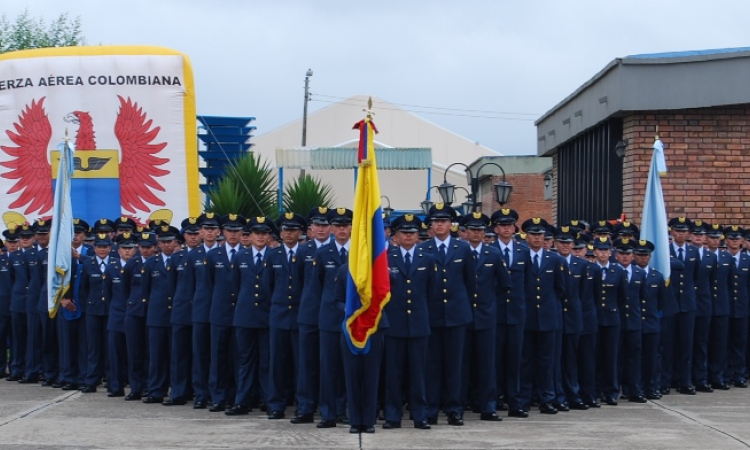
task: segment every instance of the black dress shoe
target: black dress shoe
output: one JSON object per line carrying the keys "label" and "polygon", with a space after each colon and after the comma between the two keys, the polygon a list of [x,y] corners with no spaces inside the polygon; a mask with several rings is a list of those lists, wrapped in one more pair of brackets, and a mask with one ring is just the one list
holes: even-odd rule
{"label": "black dress shoe", "polygon": [[207,403],[203,401],[196,401],[195,403],[194,401],[193,409],[206,409],[207,407]]}
{"label": "black dress shoe", "polygon": [[19,378],[18,383],[23,384],[35,384],[39,382],[39,379],[36,377],[30,377],[28,378],[24,377],[20,379]]}
{"label": "black dress shoe", "polygon": [[728,384],[724,383],[714,383],[710,386],[714,389],[717,390],[729,390],[730,388],[730,386]]}
{"label": "black dress shoe", "polygon": [[748,383],[746,380],[742,379],[739,380],[735,381],[734,382],[734,386],[738,388],[746,388],[748,387]]}
{"label": "black dress shoe", "polygon": [[226,408],[225,403],[213,403],[209,409],[210,412],[221,412],[225,411]]}
{"label": "black dress shoe", "polygon": [[225,411],[225,415],[231,416],[246,415],[251,411],[250,408],[244,405],[233,405],[232,407]]}
{"label": "black dress shoe", "polygon": [[150,404],[163,403],[164,399],[163,397],[159,397],[147,396],[148,397],[142,399],[143,404]]}
{"label": "black dress shoe", "polygon": [[661,394],[664,395],[669,395],[670,393],[670,388],[666,387],[668,388],[662,388],[661,390]]}
{"label": "black dress shoe", "polygon": [[657,400],[661,399],[662,396],[660,394],[656,394],[650,393],[645,395],[645,398],[649,400]]}
{"label": "black dress shoe", "polygon": [[320,429],[327,428],[332,428],[337,426],[336,421],[334,420],[322,420],[315,426],[318,428],[322,428]]}
{"label": "black dress shoe", "polygon": [[362,427],[361,428],[361,432],[370,434],[375,433],[375,427],[373,426],[364,426]]}
{"label": "black dress shoe", "polygon": [[186,399],[182,397],[177,397],[173,398],[168,398],[164,400],[162,404],[165,406],[179,406],[186,405],[187,403]]}
{"label": "black dress shoe", "polygon": [[426,420],[422,421],[414,422],[414,428],[419,429],[427,430],[431,429],[431,427],[429,423]]}
{"label": "black dress shoe", "polygon": [[707,384],[699,384],[695,386],[695,390],[698,392],[709,393],[713,392],[713,388]]}
{"label": "black dress shoe", "polygon": [[588,410],[589,406],[582,402],[578,401],[579,402],[574,402],[570,403],[569,408],[573,410]]}
{"label": "black dress shoe", "polygon": [[611,397],[604,397],[603,400],[607,405],[613,406],[617,406],[617,401],[615,398]]}
{"label": "black dress shoe", "polygon": [[293,424],[303,424],[312,423],[314,422],[314,418],[313,414],[309,413],[311,414],[304,414],[298,415],[289,421]]}
{"label": "black dress shoe", "polygon": [[560,403],[562,404],[557,404],[553,405],[557,410],[562,412],[566,412],[570,411],[570,408],[567,403]]}
{"label": "black dress shoe", "polygon": [[642,395],[637,395],[633,396],[629,396],[628,399],[629,402],[638,403],[647,403],[647,399]]}
{"label": "black dress shoe", "polygon": [[508,411],[508,405],[503,403],[498,403],[496,409],[498,411]]}
{"label": "black dress shoe", "polygon": [[357,426],[351,426],[349,430],[349,433],[352,434],[356,434],[360,433],[360,428]]}
{"label": "black dress shoe", "polygon": [[61,388],[65,386],[65,383],[61,381],[57,381],[52,384],[53,389],[54,388],[57,389]]}
{"label": "black dress shoe", "polygon": [[22,379],[23,377],[20,375],[8,375],[6,379],[8,381],[18,381]]}
{"label": "black dress shoe", "polygon": [[340,415],[336,417],[336,422],[339,424],[349,424],[349,418],[345,415]]}
{"label": "black dress shoe", "polygon": [[124,400],[127,401],[134,401],[141,400],[142,397],[140,393],[135,393],[131,392],[126,396]]}
{"label": "black dress shoe", "polygon": [[272,411],[268,412],[267,417],[269,420],[273,420],[282,419],[285,417],[285,413],[282,411]]}
{"label": "black dress shoe", "polygon": [[527,412],[522,409],[518,410],[509,410],[508,413],[508,417],[524,418],[528,418],[528,412]]}
{"label": "black dress shoe", "polygon": [[382,426],[383,429],[392,429],[401,428],[401,422],[390,421],[386,420],[384,424]]}
{"label": "black dress shoe", "polygon": [[497,422],[502,421],[502,418],[498,416],[495,412],[490,412],[492,413],[481,413],[480,416],[480,420],[487,421],[495,421]]}
{"label": "black dress shoe", "polygon": [[121,397],[125,396],[124,391],[117,391],[113,392],[110,392],[106,395],[111,398],[116,397]]}
{"label": "black dress shoe", "polygon": [[45,380],[42,384],[43,387],[53,387],[56,383],[56,381],[51,379],[49,380]]}
{"label": "black dress shoe", "polygon": [[557,414],[558,410],[551,404],[553,403],[544,403],[539,406],[539,409],[542,414]]}
{"label": "black dress shoe", "polygon": [[95,393],[97,390],[96,386],[92,385],[84,385],[80,390],[80,392],[85,393]]}
{"label": "black dress shoe", "polygon": [[377,420],[382,421],[386,420],[385,419],[385,415],[383,411],[380,411],[378,415]]}
{"label": "black dress shoe", "polygon": [[593,402],[587,402],[584,404],[590,408],[601,408],[601,404],[600,403],[596,401],[591,401]]}
{"label": "black dress shoe", "polygon": [[427,422],[431,425],[436,425],[438,420],[437,421],[437,417],[428,417]]}
{"label": "black dress shoe", "polygon": [[463,426],[464,424],[463,420],[459,414],[459,413],[455,412],[451,412],[447,414],[448,424],[454,426]]}
{"label": "black dress shoe", "polygon": [[692,386],[686,386],[678,388],[678,392],[681,394],[688,395],[695,395],[696,391],[694,387]]}

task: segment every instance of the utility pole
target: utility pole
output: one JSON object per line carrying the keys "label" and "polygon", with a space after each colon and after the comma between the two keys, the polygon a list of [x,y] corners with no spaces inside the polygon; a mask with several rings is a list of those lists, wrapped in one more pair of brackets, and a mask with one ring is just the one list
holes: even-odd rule
{"label": "utility pole", "polygon": [[[305,81],[304,104],[303,112],[302,135],[302,147],[306,147],[307,120],[308,103],[310,99],[309,88],[309,82],[310,78],[313,74],[313,70],[308,69],[306,73]],[[305,178],[305,170],[301,168],[300,173],[300,178]]]}

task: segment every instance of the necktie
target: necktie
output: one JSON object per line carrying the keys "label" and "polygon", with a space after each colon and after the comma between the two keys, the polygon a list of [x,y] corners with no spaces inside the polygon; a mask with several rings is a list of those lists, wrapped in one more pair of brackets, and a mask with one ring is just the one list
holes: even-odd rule
{"label": "necktie", "polygon": [[233,259],[236,253],[236,249],[232,248],[229,253],[229,261],[231,262]]}
{"label": "necktie", "polygon": [[510,257],[509,248],[507,247],[505,247],[504,253],[504,257],[506,264],[506,265],[510,266]]}
{"label": "necktie", "polygon": [[102,260],[100,263],[100,270],[103,274],[104,273],[106,269],[106,265],[104,261]]}
{"label": "necktie", "polygon": [[257,252],[256,255],[256,261],[255,263],[256,269],[260,269],[262,266],[262,254],[259,252]]}
{"label": "necktie", "polygon": [[471,251],[476,264],[478,265],[478,260],[479,256],[477,250],[475,249]]}
{"label": "necktie", "polygon": [[343,261],[346,261],[347,259],[347,251],[345,247],[341,247],[340,251],[340,255]]}
{"label": "necktie", "polygon": [[441,259],[443,263],[445,262],[446,254],[446,248],[445,244],[441,244],[439,248],[439,251]]}
{"label": "necktie", "polygon": [[626,280],[629,284],[631,277],[630,271],[626,270],[625,272],[626,274]]}
{"label": "necktie", "polygon": [[738,268],[739,266],[739,256],[733,258],[735,262],[735,267]]}
{"label": "necktie", "polygon": [[411,255],[408,251],[405,256],[405,267],[408,273],[409,272],[410,272],[412,260],[411,262]]}
{"label": "necktie", "polygon": [[170,257],[166,257],[165,260],[165,268],[169,266]]}
{"label": "necktie", "polygon": [[539,256],[540,255],[536,254],[534,256],[534,267],[537,269],[541,268],[540,267],[539,260]]}
{"label": "necktie", "polygon": [[684,262],[683,248],[679,248],[678,251],[678,258],[679,260]]}
{"label": "necktie", "polygon": [[290,263],[293,262],[294,255],[294,251],[290,249],[288,253],[288,260]]}

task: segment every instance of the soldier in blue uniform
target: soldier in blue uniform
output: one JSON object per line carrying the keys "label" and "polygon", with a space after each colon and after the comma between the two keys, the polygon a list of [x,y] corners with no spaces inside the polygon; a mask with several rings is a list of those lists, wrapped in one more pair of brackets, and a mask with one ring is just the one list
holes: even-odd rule
{"label": "soldier in blue uniform", "polygon": [[[41,291],[43,274],[41,274],[42,268],[41,260],[42,248],[46,247],[49,241],[49,226],[45,220],[38,220],[31,227],[34,243],[24,251],[23,258],[27,276],[26,295],[26,310],[27,326],[26,349],[26,361],[24,377],[18,383],[36,383],[40,380],[42,373],[42,328],[37,311],[39,298]],[[23,248],[23,236],[21,244]]]}
{"label": "soldier in blue uniform", "polygon": [[[509,417],[526,418],[528,414],[523,408],[523,401],[520,395],[520,379],[526,304],[525,288],[517,288],[520,286],[525,287],[527,278],[530,277],[531,263],[528,247],[519,245],[514,238],[518,216],[517,212],[511,209],[500,209],[492,214],[491,218],[497,238],[495,244],[501,253],[510,273],[512,288],[500,292],[498,299],[496,339],[496,358],[499,396],[507,401]],[[502,400],[497,407],[502,408]]]}
{"label": "soldier in blue uniform", "polygon": [[733,264],[730,283],[729,346],[728,367],[726,375],[727,381],[733,382],[735,387],[746,388],[748,384],[745,374],[747,367],[746,359],[748,334],[748,318],[750,282],[750,256],[745,252],[741,251],[743,231],[741,227],[734,225],[725,227],[724,232],[727,249]]}
{"label": "soldier in blue uniform", "polygon": [[124,397],[124,388],[127,382],[127,348],[124,325],[127,300],[124,278],[124,268],[128,261],[134,258],[137,244],[135,236],[128,231],[116,236],[115,241],[118,247],[118,257],[109,265],[115,268],[110,277],[111,283],[111,297],[107,322],[108,340],[108,353],[109,367],[107,378],[108,397]]}
{"label": "soldier in blue uniform", "polygon": [[59,375],[59,343],[57,327],[57,320],[49,317],[47,286],[48,248],[51,220],[40,219],[35,222],[38,251],[37,255],[38,263],[37,275],[40,286],[36,307],[41,333],[41,339],[39,343],[41,354],[41,370],[40,374],[44,381],[41,385],[47,387],[60,386],[58,381]]}
{"label": "soldier in blue uniform", "polygon": [[327,207],[320,206],[311,210],[307,217],[312,234],[312,239],[300,245],[304,249],[304,285],[298,314],[299,334],[299,373],[305,376],[297,376],[297,390],[296,394],[297,408],[297,415],[289,421],[294,424],[313,423],[313,414],[318,405],[320,390],[320,334],[319,330],[320,298],[321,289],[318,278],[314,274],[315,270],[314,259],[318,248],[330,242],[330,225],[328,219],[329,211]]}
{"label": "soldier in blue uniform", "polygon": [[624,270],[627,287],[627,293],[626,302],[620,310],[621,324],[620,351],[620,362],[622,377],[622,393],[630,402],[643,403],[647,401],[643,394],[642,377],[642,330],[643,326],[642,303],[646,296],[647,277],[645,272],[633,264],[633,246],[635,242],[629,238],[624,237],[614,242],[616,250],[616,258],[619,264]]}
{"label": "soldier in blue uniform", "polygon": [[525,407],[530,407],[533,397],[539,397],[539,412],[546,414],[556,414],[559,410],[555,407],[554,366],[560,362],[555,360],[556,332],[562,328],[562,305],[567,297],[568,268],[566,261],[556,254],[544,249],[544,238],[548,225],[545,220],[537,217],[526,220],[522,225],[522,230],[526,233],[531,257],[531,275],[526,281],[526,318],[522,356],[521,377],[521,394]]}
{"label": "soldier in blue uniform", "polygon": [[[6,369],[10,369],[10,363],[12,356],[8,357],[8,353],[12,346],[10,345],[11,331],[11,314],[10,309],[12,281],[9,255],[4,252],[0,253],[0,379],[4,378],[11,372],[6,372]],[[18,238],[12,230],[3,230],[3,237],[6,243],[16,241],[17,243]]]}
{"label": "soldier in blue uniform", "polygon": [[476,286],[476,267],[468,244],[451,238],[451,223],[458,216],[453,208],[442,203],[437,203],[430,208],[429,215],[430,225],[434,238],[420,244],[418,248],[421,252],[433,255],[437,268],[435,294],[429,306],[431,332],[429,340],[427,392],[428,406],[428,422],[436,425],[438,412],[441,407],[446,414],[450,425],[463,426],[463,406],[461,402],[461,377],[466,328],[472,320],[471,309],[471,301],[474,297]]}
{"label": "soldier in blue uniform", "polygon": [[116,259],[109,257],[112,243],[109,233],[97,233],[94,244],[95,256],[86,260],[81,266],[80,275],[80,301],[86,304],[86,314],[85,321],[87,341],[86,362],[86,372],[81,392],[86,393],[94,393],[105,375],[105,362],[107,346],[107,325],[112,295],[112,276],[120,271]]}
{"label": "soldier in blue uniform", "polygon": [[392,224],[399,246],[392,246],[388,251],[388,259],[390,274],[391,299],[384,309],[393,325],[384,331],[385,339],[385,418],[384,429],[401,428],[404,397],[403,392],[405,381],[408,388],[408,402],[412,420],[416,429],[431,429],[427,419],[427,405],[426,390],[428,341],[430,332],[428,309],[429,298],[433,293],[436,266],[432,255],[422,252],[416,247],[421,221],[416,215],[406,214],[393,220]]}
{"label": "soldier in blue uniform", "polygon": [[141,288],[142,280],[142,270],[146,260],[156,254],[156,237],[153,233],[143,232],[138,235],[138,249],[140,253],[140,257],[135,257],[126,263],[123,274],[124,292],[127,300],[124,324],[126,339],[129,383],[131,391],[125,398],[126,401],[141,400],[147,385],[148,339],[148,331],[146,321],[148,305],[147,300],[143,297]]}
{"label": "soldier in blue uniform", "polygon": [[221,217],[220,224],[226,239],[223,244],[209,252],[206,256],[206,273],[212,290],[210,311],[211,337],[211,360],[209,382],[209,387],[213,404],[209,411],[214,412],[225,411],[227,399],[231,402],[234,398],[236,391],[234,362],[236,358],[236,350],[234,332],[232,327],[237,297],[232,278],[233,272],[234,260],[241,249],[240,238],[246,219],[239,214],[229,214]]}
{"label": "soldier in blue uniform", "polygon": [[279,219],[280,236],[284,244],[272,250],[266,258],[264,273],[264,282],[268,287],[271,297],[271,307],[269,321],[270,367],[267,403],[268,418],[274,420],[284,418],[286,404],[289,397],[289,388],[293,386],[294,375],[297,369],[298,346],[299,342],[297,317],[304,279],[304,267],[305,251],[299,244],[299,239],[307,225],[305,219],[297,214],[286,212]]}
{"label": "soldier in blue uniform", "polygon": [[698,249],[699,270],[698,277],[695,281],[696,306],[694,328],[694,340],[692,362],[692,378],[697,392],[713,392],[708,380],[708,353],[710,324],[713,311],[712,302],[712,288],[715,284],[718,268],[717,255],[705,246],[707,224],[697,219],[692,225],[691,234],[692,245]]}
{"label": "soldier in blue uniform", "polygon": [[717,255],[717,268],[711,289],[712,314],[709,333],[708,364],[709,379],[712,389],[725,390],[730,389],[726,375],[730,305],[730,295],[729,291],[734,267],[734,261],[728,251],[719,247],[720,242],[723,238],[723,227],[719,224],[712,224],[707,226],[707,246],[709,250]]}
{"label": "soldier in blue uniform", "polygon": [[237,299],[233,322],[237,349],[237,391],[233,407],[226,411],[226,415],[244,415],[251,411],[250,404],[253,387],[256,387],[261,399],[267,398],[270,355],[269,330],[270,296],[268,289],[264,282],[265,261],[268,253],[268,243],[270,234],[274,229],[273,223],[267,217],[251,217],[245,226],[250,235],[251,246],[242,250],[235,258],[232,280],[237,294]]}
{"label": "soldier in blue uniform", "polygon": [[181,231],[185,241],[185,247],[176,249],[170,258],[169,267],[170,283],[173,294],[172,298],[171,323],[172,329],[170,363],[170,380],[171,390],[170,397],[162,402],[166,406],[186,405],[188,398],[192,396],[193,391],[191,379],[192,369],[192,336],[193,332],[192,321],[192,301],[194,284],[188,262],[188,253],[200,245],[200,228],[198,218],[194,217],[188,217],[181,222]]}
{"label": "soldier in blue uniform", "polygon": [[496,346],[497,313],[499,297],[511,288],[510,274],[499,250],[483,243],[486,229],[490,226],[490,218],[480,212],[473,212],[463,218],[461,223],[466,229],[466,242],[469,244],[476,269],[476,282],[474,298],[470,299],[474,319],[467,327],[464,354],[464,372],[462,376],[462,403],[470,403],[476,405],[480,413],[480,420],[491,421],[499,421],[503,420],[496,414],[497,401]]}
{"label": "soldier in blue uniform", "polygon": [[[573,251],[580,258],[587,262],[585,274],[585,280],[581,280],[579,294],[581,305],[582,329],[579,337],[577,358],[578,364],[578,372],[579,392],[581,400],[585,405],[591,408],[599,408],[598,395],[596,385],[596,349],[598,338],[598,331],[599,327],[597,309],[598,297],[602,291],[602,285],[601,267],[593,261],[593,248],[590,237],[579,232],[576,238]],[[587,255],[590,251],[592,261]]]}
{"label": "soldier in blue uniform", "polygon": [[642,341],[642,384],[645,398],[652,400],[661,399],[660,380],[660,374],[658,363],[659,344],[661,325],[659,316],[663,308],[665,297],[669,294],[663,274],[648,265],[651,255],[655,248],[654,244],[646,240],[638,240],[634,249],[634,258],[638,267],[646,273],[646,288],[644,297],[641,301]]}
{"label": "soldier in blue uniform", "polygon": [[578,410],[585,410],[589,408],[581,399],[578,377],[578,365],[579,337],[583,329],[582,301],[581,296],[587,292],[587,286],[590,276],[590,265],[587,261],[573,255],[572,250],[575,239],[575,231],[568,225],[555,228],[555,246],[560,256],[565,260],[569,267],[568,282],[568,293],[563,304],[563,325],[560,335],[559,354],[559,375],[556,379],[556,407],[563,410],[566,408]]}
{"label": "soldier in blue uniform", "polygon": [[674,370],[673,377],[681,394],[694,395],[695,391],[692,381],[692,363],[696,306],[696,290],[695,281],[699,278],[700,270],[700,262],[697,248],[686,241],[692,222],[684,217],[675,217],[668,222],[673,240],[670,246],[670,254],[684,264],[684,269],[680,271],[672,271],[670,288],[679,308],[675,321],[675,328],[674,333],[676,346]]}
{"label": "soldier in blue uniform", "polygon": [[163,403],[169,384],[169,374],[172,330],[171,325],[171,318],[173,287],[171,281],[171,272],[170,259],[178,244],[177,237],[180,231],[171,225],[162,225],[156,230],[158,245],[160,252],[144,262],[142,270],[141,287],[141,295],[148,305],[146,320],[149,350],[148,366],[147,397],[142,399],[144,404]]}
{"label": "soldier in blue uniform", "polygon": [[193,359],[192,379],[195,396],[194,409],[205,409],[210,398],[209,385],[211,353],[211,336],[210,317],[211,299],[213,287],[206,273],[206,254],[219,246],[217,239],[220,234],[219,219],[213,212],[208,212],[201,215],[198,220],[200,225],[203,244],[192,250],[188,253],[187,268],[188,273],[184,281],[194,293],[192,300],[192,311],[193,333],[192,337]]}
{"label": "soldier in blue uniform", "polygon": [[26,306],[28,282],[28,271],[24,254],[32,248],[34,233],[30,225],[24,224],[19,226],[14,230],[19,238],[19,249],[15,252],[10,253],[9,257],[11,270],[11,278],[13,282],[11,289],[11,301],[10,306],[12,329],[12,342],[10,374],[7,378],[8,381],[19,381],[26,380],[25,376],[28,333]]}
{"label": "soldier in blue uniform", "polygon": [[593,239],[594,252],[601,279],[596,293],[597,305],[597,313],[599,324],[597,352],[598,379],[602,402],[615,407],[620,391],[618,379],[619,344],[621,328],[620,310],[627,304],[627,281],[625,272],[618,264],[610,262],[612,244],[608,237],[601,235]]}
{"label": "soldier in blue uniform", "polygon": [[334,237],[333,241],[321,247],[317,252],[315,258],[315,276],[320,287],[320,309],[319,318],[320,340],[320,375],[321,391],[320,400],[321,422],[317,425],[321,428],[333,427],[337,423],[348,423],[346,416],[346,388],[341,348],[342,322],[344,318],[343,310],[338,307],[335,296],[335,281],[339,267],[348,262],[348,258],[352,226],[352,211],[345,208],[337,208],[329,211],[329,220]]}

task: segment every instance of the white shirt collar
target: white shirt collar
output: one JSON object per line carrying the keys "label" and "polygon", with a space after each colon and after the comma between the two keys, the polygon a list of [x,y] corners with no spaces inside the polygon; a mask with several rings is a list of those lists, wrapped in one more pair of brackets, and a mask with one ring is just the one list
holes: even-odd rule
{"label": "white shirt collar", "polygon": [[445,244],[445,246],[446,248],[450,246],[450,243],[451,237],[449,234],[444,241],[443,241],[436,237],[434,238],[436,243],[437,248],[439,248],[441,244]]}
{"label": "white shirt collar", "polygon": [[336,241],[334,241],[337,248],[337,250],[340,254],[341,248],[345,248],[348,254],[350,246],[350,240],[343,245],[343,246]]}

